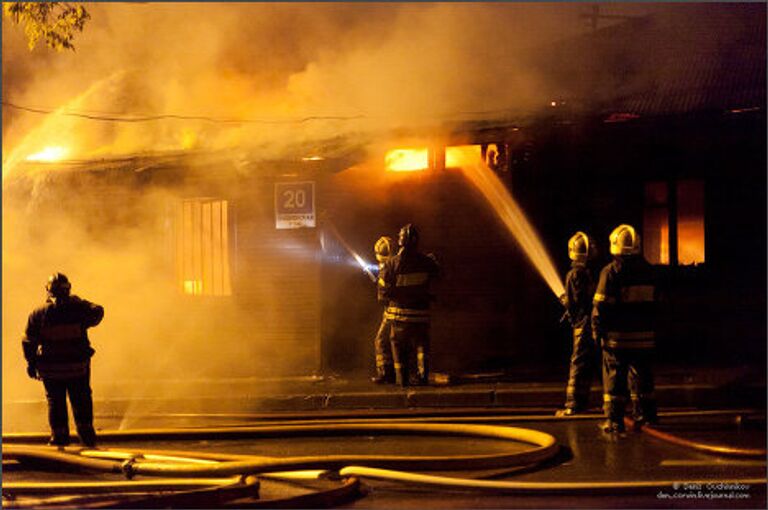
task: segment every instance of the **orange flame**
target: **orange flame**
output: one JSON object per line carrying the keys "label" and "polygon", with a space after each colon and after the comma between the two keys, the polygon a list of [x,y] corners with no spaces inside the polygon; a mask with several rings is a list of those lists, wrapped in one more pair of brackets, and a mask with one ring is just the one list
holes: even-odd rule
{"label": "orange flame", "polygon": [[419,171],[429,168],[428,148],[419,148],[417,149],[395,149],[388,152],[385,157],[385,164],[388,171],[398,172]]}

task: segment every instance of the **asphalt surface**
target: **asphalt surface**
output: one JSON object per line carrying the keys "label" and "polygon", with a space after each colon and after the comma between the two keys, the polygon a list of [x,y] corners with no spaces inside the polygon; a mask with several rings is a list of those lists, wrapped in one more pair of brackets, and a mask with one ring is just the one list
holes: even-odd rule
{"label": "asphalt surface", "polygon": [[[629,494],[530,494],[490,493],[473,490],[440,489],[409,484],[364,479],[364,496],[336,505],[345,508],[711,508],[764,508],[766,504],[765,486],[758,484],[734,488],[721,483],[738,479],[766,478],[765,459],[736,458],[706,454],[664,442],[640,432],[630,432],[618,438],[606,436],[596,427],[600,420],[597,415],[576,419],[553,419],[549,417],[454,415],[436,420],[448,422],[467,420],[529,428],[553,434],[561,448],[556,458],[532,469],[444,472],[430,473],[456,477],[539,482],[586,482],[650,480],[679,482],[677,487],[670,485],[663,489],[645,489]],[[497,453],[526,450],[526,444],[482,438],[366,434],[361,436],[266,438],[256,439],[152,440],[151,436],[141,440],[101,442],[100,447],[129,451],[153,449],[246,454],[272,456],[367,454],[425,456]],[[690,439],[746,448],[765,448],[765,414],[761,411],[753,413],[664,414],[660,429]],[[264,481],[260,497],[267,499],[312,492],[313,484]],[[82,474],[6,471],[3,480],[73,481],[84,478]],[[166,427],[221,425],[221,418],[206,416],[173,418],[165,415]],[[229,425],[275,424],[274,420],[230,419]],[[135,427],[157,427],[158,422],[148,417],[137,421]],[[116,475],[95,475],[100,480],[116,480]],[[708,482],[698,487],[685,482],[701,480]],[[308,422],[297,418],[283,423]]]}

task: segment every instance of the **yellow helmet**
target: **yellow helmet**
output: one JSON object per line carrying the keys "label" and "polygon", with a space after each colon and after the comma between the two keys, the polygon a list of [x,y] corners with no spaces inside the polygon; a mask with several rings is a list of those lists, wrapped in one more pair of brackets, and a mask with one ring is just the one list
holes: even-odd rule
{"label": "yellow helmet", "polygon": [[377,262],[381,263],[385,262],[388,258],[392,256],[393,252],[393,239],[387,236],[381,236],[377,241],[374,246],[374,250]]}
{"label": "yellow helmet", "polygon": [[574,261],[584,262],[589,259],[593,258],[596,254],[596,244],[592,238],[583,232],[578,231],[568,240],[568,250],[569,258]]}
{"label": "yellow helmet", "polygon": [[610,235],[610,253],[613,255],[634,255],[640,253],[640,237],[632,226],[626,224],[622,224],[615,228]]}

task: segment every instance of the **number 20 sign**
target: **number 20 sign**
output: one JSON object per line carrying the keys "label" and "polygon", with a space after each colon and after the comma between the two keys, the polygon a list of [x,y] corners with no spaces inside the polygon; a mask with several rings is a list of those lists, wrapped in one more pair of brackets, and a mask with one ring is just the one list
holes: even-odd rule
{"label": "number 20 sign", "polygon": [[314,182],[310,181],[303,182],[291,182],[275,183],[275,217],[277,229],[314,228],[316,224],[315,215]]}

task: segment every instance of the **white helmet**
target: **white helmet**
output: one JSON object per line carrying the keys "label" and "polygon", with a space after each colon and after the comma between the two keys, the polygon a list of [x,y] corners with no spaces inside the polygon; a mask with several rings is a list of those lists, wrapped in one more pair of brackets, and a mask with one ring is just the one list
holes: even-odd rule
{"label": "white helmet", "polygon": [[596,255],[596,244],[593,239],[583,232],[578,231],[568,240],[568,250],[569,258],[574,261],[584,262],[592,258]]}
{"label": "white helmet", "polygon": [[610,235],[610,253],[613,255],[635,255],[640,253],[640,237],[632,226],[626,224],[622,224],[615,228]]}
{"label": "white helmet", "polygon": [[374,246],[374,250],[376,259],[379,263],[384,263],[388,258],[392,256],[393,252],[393,246],[394,244],[393,239],[387,236],[383,236],[377,240]]}

